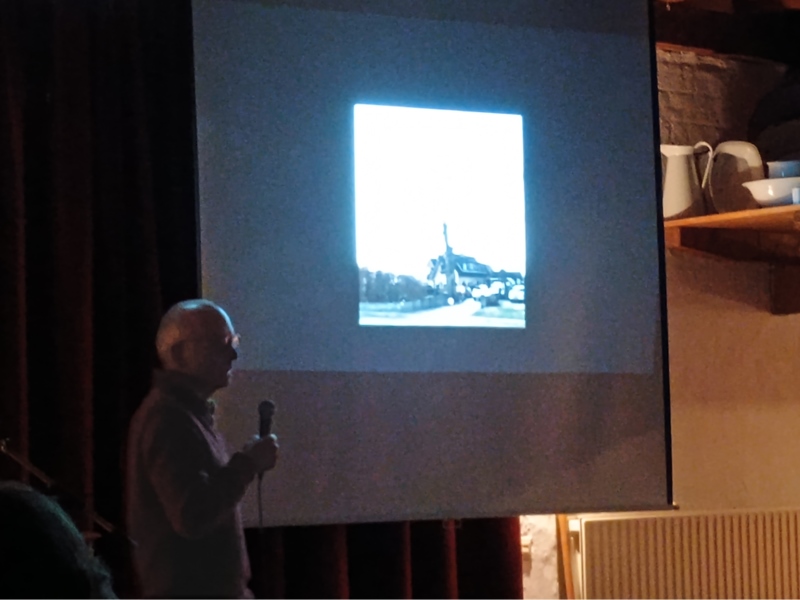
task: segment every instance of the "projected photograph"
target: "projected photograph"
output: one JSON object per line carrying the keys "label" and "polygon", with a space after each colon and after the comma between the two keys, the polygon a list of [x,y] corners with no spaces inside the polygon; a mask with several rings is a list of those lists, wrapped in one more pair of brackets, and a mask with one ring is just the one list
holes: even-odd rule
{"label": "projected photograph", "polygon": [[363,104],[354,105],[356,253],[359,270],[359,326],[404,326],[525,328],[526,248],[523,154],[523,124],[521,115]]}

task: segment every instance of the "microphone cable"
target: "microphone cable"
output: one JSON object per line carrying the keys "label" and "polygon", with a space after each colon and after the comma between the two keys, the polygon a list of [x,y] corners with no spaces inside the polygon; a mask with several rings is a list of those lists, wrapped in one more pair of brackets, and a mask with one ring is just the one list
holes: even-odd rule
{"label": "microphone cable", "polygon": [[262,494],[262,490],[263,472],[258,474],[257,497],[258,508],[259,524],[259,530],[263,529],[263,515]]}

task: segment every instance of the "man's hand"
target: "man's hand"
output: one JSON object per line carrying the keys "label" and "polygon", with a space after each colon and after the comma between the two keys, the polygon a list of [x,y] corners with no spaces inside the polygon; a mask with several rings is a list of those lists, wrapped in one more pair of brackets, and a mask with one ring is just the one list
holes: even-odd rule
{"label": "man's hand", "polygon": [[278,457],[278,445],[277,438],[273,433],[263,438],[256,436],[246,444],[242,451],[246,455],[250,457],[254,464],[257,472],[260,473],[274,468]]}

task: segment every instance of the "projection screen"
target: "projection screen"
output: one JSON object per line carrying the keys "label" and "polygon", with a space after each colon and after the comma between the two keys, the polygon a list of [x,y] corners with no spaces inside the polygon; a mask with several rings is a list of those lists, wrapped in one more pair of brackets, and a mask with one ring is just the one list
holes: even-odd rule
{"label": "projection screen", "polygon": [[[619,0],[591,3],[550,0],[301,1],[193,0],[201,279],[204,296],[226,308],[243,340],[231,385],[218,393],[218,425],[235,449],[257,432],[257,404],[267,398],[277,405],[274,429],[282,446],[278,466],[263,478],[263,523],[278,525],[496,516],[550,512],[663,508],[671,502],[661,219],[653,45],[648,0]],[[246,524],[258,524],[255,485],[243,503]]]}

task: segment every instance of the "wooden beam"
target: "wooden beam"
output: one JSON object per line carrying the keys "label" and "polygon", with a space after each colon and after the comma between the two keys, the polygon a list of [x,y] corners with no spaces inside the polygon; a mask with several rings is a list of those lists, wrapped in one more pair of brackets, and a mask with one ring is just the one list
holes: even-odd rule
{"label": "wooden beam", "polygon": [[769,260],[775,256],[765,256],[760,239],[760,232],[743,230],[738,231],[728,230],[696,228],[683,228],[676,230],[665,230],[665,243],[668,248],[678,250],[690,250],[732,260],[745,261],[756,261]]}
{"label": "wooden beam", "polygon": [[697,228],[665,229],[665,246],[670,249],[690,250],[704,253],[731,260],[800,264],[800,234],[771,231],[709,229]]}
{"label": "wooden beam", "polygon": [[575,600],[574,575],[572,569],[572,564],[570,547],[568,518],[566,514],[557,514],[556,519],[559,556],[560,571],[559,576],[563,583],[565,600]]}
{"label": "wooden beam", "polygon": [[701,10],[706,10],[719,12],[732,13],[734,12],[734,0],[685,0],[691,2],[692,6]]}
{"label": "wooden beam", "polygon": [[659,0],[657,1],[668,6],[668,10],[680,4],[699,10],[732,14],[737,13],[770,12],[792,10],[800,10],[800,0]]}
{"label": "wooden beam", "polygon": [[800,265],[790,264],[771,264],[769,272],[769,283],[770,313],[777,315],[787,315],[800,313]]}
{"label": "wooden beam", "polygon": [[724,56],[730,56],[728,55],[723,55],[713,50],[705,48],[689,46],[657,41],[656,46],[659,50],[663,50],[669,52],[689,52],[696,55],[717,57]]}
{"label": "wooden beam", "polygon": [[690,227],[681,228],[673,227],[664,230],[665,246],[669,251],[721,260],[760,262],[768,264],[768,285],[769,309],[772,314],[779,315],[800,314],[800,235],[793,233],[739,229],[721,229]]}
{"label": "wooden beam", "polygon": [[745,13],[760,12],[777,12],[789,10],[795,10],[800,9],[800,2],[797,0],[734,0],[733,4],[736,11]]}
{"label": "wooden beam", "polygon": [[[800,28],[800,10],[789,10],[800,6],[800,0],[774,0],[780,4],[770,6],[760,2],[755,4],[733,0],[733,13],[720,5],[698,5],[695,0],[685,0],[668,4],[660,0],[653,0],[655,33],[655,41],[687,47],[703,48],[725,55],[736,55],[767,59],[792,65],[800,63],[800,45],[796,44],[797,32]],[[698,7],[702,6],[718,9],[710,10]]]}

